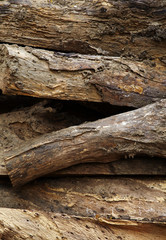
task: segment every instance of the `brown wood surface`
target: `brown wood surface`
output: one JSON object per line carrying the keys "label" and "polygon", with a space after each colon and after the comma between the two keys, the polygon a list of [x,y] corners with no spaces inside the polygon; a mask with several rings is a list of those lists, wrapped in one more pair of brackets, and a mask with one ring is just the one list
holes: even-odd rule
{"label": "brown wood surface", "polygon": [[[11,98],[3,95],[0,99],[0,112],[8,111],[0,114],[0,176],[6,176],[7,174],[6,167],[2,157],[7,150],[13,149],[17,147],[22,143],[41,135],[45,133],[49,133],[55,131],[74,125],[80,124],[88,120],[93,120],[92,114],[94,113],[87,112],[89,115],[85,117],[85,109],[81,107],[81,114],[78,112],[74,112],[74,106],[72,110],[71,108],[72,104],[67,104],[57,101],[52,102],[48,100],[41,100],[37,103],[32,105],[32,103],[35,99],[31,100],[29,97],[28,99],[19,97]],[[31,104],[32,106],[27,107],[23,107],[17,108],[24,103]],[[15,110],[10,111],[11,106]]]}
{"label": "brown wood surface", "polygon": [[1,73],[0,78],[0,88],[4,94],[10,94],[25,95],[34,97],[51,98],[69,100],[91,101],[98,102],[107,102],[116,105],[138,107],[140,107],[166,97],[166,86],[165,82],[166,76],[166,68],[157,61],[147,63],[133,60],[128,60],[121,58],[105,56],[82,55],[74,54],[56,53],[52,51],[48,51],[39,49],[27,48],[20,47],[16,45],[0,45],[0,59],[1,57],[0,69]]}
{"label": "brown wood surface", "polygon": [[[63,175],[77,173],[96,174],[99,170],[105,174],[121,172],[126,168],[128,172],[145,171],[154,163],[155,171],[165,172],[166,146],[166,100],[159,100],[166,97],[165,81],[166,77],[166,4],[164,0],[123,1],[71,0],[62,1],[48,0],[14,0],[10,1],[0,1],[0,42],[14,43],[49,49],[53,51],[5,45],[0,45],[0,93],[11,95],[22,95],[47,98],[101,102],[107,102],[115,105],[130,106],[136,108],[158,101],[159,102],[134,111],[72,127],[68,126],[82,123],[84,118],[66,113],[58,120],[57,108],[40,103],[32,108],[24,109],[15,112],[15,119],[10,113],[0,114],[0,173],[9,175],[14,186],[20,186],[36,178],[60,169],[79,163],[85,162],[85,164],[54,172],[51,178],[39,179],[19,189],[13,189],[7,178],[0,179],[0,239],[7,240],[33,239],[38,240],[88,240],[104,239],[121,240],[165,240],[166,232],[166,182],[165,177],[156,178],[124,177],[65,177]],[[63,177],[54,178],[58,175]]]}
{"label": "brown wood surface", "polygon": [[[60,176],[65,176],[69,175],[76,176],[82,175],[83,176],[92,176],[96,175],[94,176],[102,175],[106,176],[123,175],[159,175],[166,175],[166,160],[163,158],[159,158],[153,157],[155,158],[145,157],[137,157],[133,158],[123,159],[107,163],[91,163],[81,164],[67,168],[67,169],[60,170],[53,173],[48,174],[53,177]],[[7,171],[5,171],[5,175],[7,175]]]}
{"label": "brown wood surface", "polygon": [[[33,103],[31,98],[2,96],[0,98],[1,105],[0,106],[0,112],[5,110],[7,111],[14,107],[12,111],[0,114],[0,157],[6,151],[13,149],[24,142],[46,133],[50,133],[52,131],[56,131],[73,125],[80,124],[85,121],[94,119],[99,116],[95,111],[87,109],[78,104],[76,106],[75,102],[70,103],[58,101],[43,100],[38,103],[35,103],[31,106],[21,107],[21,109],[14,109],[23,103],[28,105]],[[142,158],[133,158],[121,159],[121,160],[108,163],[90,163],[82,164],[58,171],[48,175],[54,177],[64,175],[120,175],[166,175],[166,161],[162,158]],[[8,176],[5,164],[2,158],[0,158],[0,176]],[[107,111],[114,113],[114,111],[110,105],[109,108],[103,109],[103,114]],[[89,107],[88,103],[84,106]],[[95,105],[95,109],[97,109],[97,105]]]}
{"label": "brown wood surface", "polygon": [[165,240],[166,228],[165,229],[166,219],[166,182],[165,178],[128,178],[124,177],[100,178],[63,178],[53,179],[41,179],[22,187],[21,190],[15,191],[7,180],[0,180],[0,237],[5,240],[26,239],[31,239],[51,240],[56,238],[61,239],[72,240],[89,239],[94,240],[99,239],[110,239],[145,240]]}
{"label": "brown wood surface", "polygon": [[5,161],[9,176],[14,186],[20,186],[38,177],[79,163],[96,162],[109,162],[117,160],[123,157],[133,157],[136,155],[148,155],[166,158],[166,100],[161,100],[161,101],[144,107],[139,109],[100,120],[68,128],[38,137],[28,143],[27,142],[18,148],[5,153],[2,157]]}
{"label": "brown wood surface", "polygon": [[[159,176],[166,175],[166,162],[164,158],[154,158],[142,157],[140,158],[136,157],[138,158],[133,158],[123,159],[108,163],[87,163],[75,165],[71,167],[57,171],[48,174],[47,177],[68,176],[107,176],[122,175],[120,176],[127,175],[144,175],[148,176],[155,175]],[[0,176],[8,176],[8,173],[6,169],[6,166],[3,160],[0,160]]]}
{"label": "brown wood surface", "polygon": [[[42,135],[46,133],[50,133],[56,131],[69,127],[73,125],[77,125],[82,123],[86,120],[93,120],[92,113],[85,117],[85,109],[81,108],[83,114],[80,114],[71,109],[71,105],[69,104],[65,107],[65,103],[59,102],[52,102],[48,100],[40,100],[40,102],[28,107],[22,107],[6,113],[0,114],[0,151],[0,156],[4,153],[2,152],[16,147],[22,143],[26,141]],[[12,100],[6,103],[9,104]],[[20,103],[15,107],[18,107]],[[88,110],[87,114],[90,112]]]}
{"label": "brown wood surface", "polygon": [[88,218],[76,217],[71,217],[67,215],[61,214],[52,213],[46,214],[41,211],[25,210],[16,209],[0,208],[0,238],[7,240],[24,240],[28,239],[43,240],[51,240],[55,239],[62,240],[85,240],[89,239],[90,240],[103,239],[108,240],[111,236],[111,239],[142,240],[161,240],[165,240],[166,229],[165,226],[160,225],[152,223],[140,223],[129,221],[120,222],[118,221],[113,221],[112,224],[103,223],[99,221]]}
{"label": "brown wood surface", "polygon": [[14,0],[10,1],[0,1],[0,42],[15,43],[60,51],[110,55],[115,56],[125,55],[131,57],[136,57],[143,59],[154,57],[159,57],[165,64],[166,54],[165,50],[166,38],[166,21],[165,17],[166,11],[166,4],[165,0],[145,0],[141,1],[133,0],[128,1],[120,0],[84,0],[86,1],[74,0],[59,1],[51,0]]}

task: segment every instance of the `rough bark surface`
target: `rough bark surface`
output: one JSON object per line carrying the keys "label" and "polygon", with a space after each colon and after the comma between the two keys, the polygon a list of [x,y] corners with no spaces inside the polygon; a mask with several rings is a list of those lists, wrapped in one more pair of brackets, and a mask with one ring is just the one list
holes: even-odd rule
{"label": "rough bark surface", "polygon": [[154,57],[159,57],[165,63],[166,55],[165,51],[166,35],[166,21],[165,17],[166,9],[166,4],[165,0],[145,0],[141,1],[133,0],[120,0],[116,1],[112,0],[108,1],[86,0],[84,1],[76,0],[56,1],[38,0],[14,0],[10,1],[2,1],[0,5],[0,41],[11,43],[15,43],[56,50],[60,51],[99,54],[118,56],[122,54],[130,57],[136,55],[138,58],[143,59]]}
{"label": "rough bark surface", "polygon": [[[93,111],[82,108],[80,105],[76,106],[73,103],[65,105],[67,103],[57,102],[53,102],[49,100],[44,100],[31,106],[11,111],[0,115],[0,149],[4,149],[0,153],[0,176],[8,176],[5,164],[2,158],[3,152],[13,149],[24,142],[46,133],[59,130],[73,125],[79,124],[87,120],[92,120],[92,116],[97,117]],[[109,163],[92,163],[82,164],[74,166],[48,175],[54,177],[64,175],[62,176],[69,175],[128,175],[126,174],[132,175],[136,174],[137,175],[141,174],[146,175],[162,175],[166,174],[166,163],[165,159],[159,158],[140,158],[133,158],[123,159]],[[12,102],[14,108],[19,106],[20,101],[23,102],[31,103],[30,99],[25,99],[19,98],[16,102],[15,98],[3,100],[4,96],[3,99],[0,98],[3,107],[4,109],[6,104],[11,107]],[[73,107],[78,113],[73,112]],[[81,112],[81,115],[78,111],[78,107]],[[2,110],[0,107],[0,111]]]}
{"label": "rough bark surface", "polygon": [[38,177],[79,163],[94,162],[109,162],[120,159],[125,156],[133,157],[136,155],[146,155],[162,157],[166,157],[166,100],[161,100],[161,101],[133,111],[117,115],[104,119],[93,122],[87,123],[77,126],[64,129],[59,131],[44,135],[26,143],[12,151],[6,152],[2,158],[5,160],[6,166],[11,180],[14,186],[22,185]]}
{"label": "rough bark surface", "polygon": [[55,180],[49,179],[41,179],[32,184],[22,187],[20,191],[14,191],[7,180],[0,180],[0,235],[2,239],[26,239],[31,238],[47,240],[48,239],[70,239],[86,239],[124,239],[131,240],[135,239],[142,240],[165,240],[166,229],[165,227],[166,219],[165,217],[166,193],[165,189],[166,183],[165,179],[149,178],[116,178],[59,178]]}
{"label": "rough bark surface", "polygon": [[0,69],[1,73],[0,78],[0,88],[4,94],[11,94],[24,95],[36,97],[61,99],[68,100],[92,101],[97,102],[107,102],[116,105],[138,107],[140,107],[166,97],[166,67],[160,65],[158,61],[148,62],[147,63],[133,60],[128,60],[118,57],[100,56],[57,53],[40,49],[26,48],[20,47],[16,45],[0,45]]}

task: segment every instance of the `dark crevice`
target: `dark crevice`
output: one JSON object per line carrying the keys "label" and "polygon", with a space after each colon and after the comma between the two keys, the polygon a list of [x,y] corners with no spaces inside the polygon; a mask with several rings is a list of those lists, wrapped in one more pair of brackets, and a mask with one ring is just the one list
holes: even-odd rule
{"label": "dark crevice", "polygon": [[[108,103],[84,102],[78,101],[70,101],[58,100],[48,99],[45,108],[50,107],[56,110],[56,113],[68,113],[68,115],[70,115],[81,118],[82,122],[89,121],[93,121],[107,117],[121,113],[129,111],[135,109],[131,107],[109,105],[111,104]],[[10,96],[0,95],[0,114],[18,110],[27,107],[29,107],[39,102],[44,100],[45,99],[22,96]]]}
{"label": "dark crevice", "polygon": [[[50,48],[38,47],[35,45],[31,44],[27,45],[28,44],[22,44],[15,42],[10,43],[12,42],[4,41],[0,41],[0,45],[2,44],[15,45],[15,44],[19,46],[20,47],[28,47],[36,49],[43,50],[52,51],[56,53],[71,54],[79,54],[90,55],[94,55],[98,54],[97,50],[93,49],[87,44],[84,44],[86,45],[81,47],[81,46],[79,42],[74,44],[75,43],[69,42],[67,46],[64,47],[58,46],[55,48]],[[79,46],[79,50],[75,51],[75,50],[74,45]],[[73,44],[73,47],[68,48],[70,47],[68,46],[72,46]],[[66,50],[69,49],[71,50]],[[101,55],[103,55],[102,53]]]}
{"label": "dark crevice", "polygon": [[0,114],[5,113],[12,111],[14,111],[18,109],[31,106],[40,101],[41,101],[41,99],[28,97],[24,96],[9,96],[1,94],[0,95]]}

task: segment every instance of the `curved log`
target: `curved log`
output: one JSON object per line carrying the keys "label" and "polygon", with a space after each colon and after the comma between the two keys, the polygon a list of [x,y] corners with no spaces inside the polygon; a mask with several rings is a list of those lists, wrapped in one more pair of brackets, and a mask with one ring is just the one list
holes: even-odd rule
{"label": "curved log", "polygon": [[[36,99],[21,97],[15,97],[3,96],[0,99],[2,106],[0,110],[9,110],[12,106],[14,109],[24,102],[26,107],[9,112],[0,114],[0,149],[4,149],[0,153],[0,176],[8,176],[6,167],[1,155],[6,151],[13,149],[24,142],[46,133],[59,130],[73,125],[77,125],[88,120],[92,120],[96,117],[94,109],[87,109],[79,105],[81,104],[76,105],[75,102],[70,103],[45,100],[28,107],[27,106],[32,104]],[[121,160],[108,163],[90,163],[82,164],[58,171],[48,175],[53,177],[60,176],[73,175],[77,176],[82,175],[133,175],[166,175],[166,161],[162,158],[143,158],[139,158],[121,159]],[[107,111],[111,112],[112,106],[108,104],[108,108],[103,109],[103,114]],[[70,112],[72,107],[78,112]],[[115,109],[113,109],[111,113],[114,113]],[[87,102],[86,107],[90,106]],[[81,116],[78,111],[78,107],[81,114]],[[95,105],[95,109],[97,109],[97,105]]]}
{"label": "curved log", "polygon": [[56,50],[61,51],[91,54],[100,54],[116,56],[123,54],[132,57],[136,55],[138,58],[143,59],[154,57],[159,57],[164,63],[166,58],[165,50],[166,32],[166,21],[165,17],[166,9],[166,4],[165,0],[145,0],[141,1],[133,0],[116,0],[118,1],[110,0],[88,0],[84,1],[74,0],[59,1],[43,0],[14,0],[10,1],[1,1],[0,6],[0,42],[14,43]]}
{"label": "curved log", "polygon": [[153,61],[148,63],[132,60],[127,60],[122,58],[73,54],[57,53],[45,50],[19,47],[15,45],[0,45],[0,72],[0,88],[4,94],[14,94],[45,98],[51,98],[67,100],[93,101],[96,102],[107,102],[115,105],[139,107],[149,104],[163,98],[166,98],[166,86],[165,82],[166,76],[166,68],[158,63],[158,61]]}
{"label": "curved log", "polygon": [[13,151],[9,151],[3,156],[6,163],[7,170],[13,185],[18,186],[22,185],[38,177],[79,163],[94,162],[105,162],[117,160],[125,156],[133,157],[136,155],[148,155],[153,156],[166,157],[166,100],[161,100],[161,101],[133,111],[121,114],[91,123],[86,123],[79,126],[68,128],[39,137],[21,146]]}

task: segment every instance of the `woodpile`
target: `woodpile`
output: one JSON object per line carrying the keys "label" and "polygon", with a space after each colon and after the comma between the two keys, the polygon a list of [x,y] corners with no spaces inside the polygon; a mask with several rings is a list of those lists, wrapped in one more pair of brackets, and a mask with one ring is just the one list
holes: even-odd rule
{"label": "woodpile", "polygon": [[14,0],[10,1],[0,1],[0,177],[0,240],[18,240],[22,239],[49,240],[59,239],[74,240],[116,239],[123,240],[165,240],[166,232],[166,78],[166,4],[164,0],[157,1],[145,0],[140,1],[134,0],[92,0],[65,0]]}

